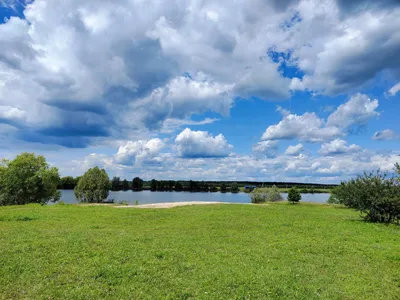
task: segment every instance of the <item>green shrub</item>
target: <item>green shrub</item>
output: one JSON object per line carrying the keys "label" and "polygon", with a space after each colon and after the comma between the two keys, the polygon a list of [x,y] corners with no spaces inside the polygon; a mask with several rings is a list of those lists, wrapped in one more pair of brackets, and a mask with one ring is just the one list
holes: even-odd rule
{"label": "green shrub", "polygon": [[75,195],[79,202],[90,203],[100,203],[108,197],[110,184],[108,176],[105,170],[95,167],[88,170],[80,179],[77,185],[74,190]]}
{"label": "green shrub", "polygon": [[289,190],[288,197],[288,201],[294,204],[294,203],[298,203],[301,199],[301,195],[297,188],[294,186]]}
{"label": "green shrub", "polygon": [[283,198],[281,194],[275,184],[270,188],[269,188],[267,200],[269,202],[278,202],[283,200]]}
{"label": "green shrub", "polygon": [[394,223],[400,223],[400,190],[399,179],[394,177],[395,176],[389,177],[387,174],[376,171],[357,176],[357,178],[342,183],[332,191],[332,197],[336,199],[338,203],[344,204],[347,207],[355,209],[360,212],[363,218],[367,221],[373,222]]}
{"label": "green shrub", "polygon": [[128,201],[124,200],[122,200],[118,202],[120,205],[129,205]]}
{"label": "green shrub", "polygon": [[327,203],[332,204],[340,204],[340,200],[333,194],[331,194],[327,202]]}
{"label": "green shrub", "polygon": [[0,161],[0,205],[21,205],[31,203],[36,203],[45,204],[50,201],[59,201],[61,193],[57,190],[57,186],[60,180],[58,169],[54,167],[50,167],[43,156],[37,155],[33,153],[22,153],[13,160],[4,160]]}
{"label": "green shrub", "polygon": [[230,191],[233,193],[238,193],[240,191],[239,188],[238,184],[235,182],[231,185],[231,187]]}
{"label": "green shrub", "polygon": [[268,199],[269,189],[265,188],[255,188],[249,195],[250,198],[252,203],[256,204],[263,203],[267,202]]}

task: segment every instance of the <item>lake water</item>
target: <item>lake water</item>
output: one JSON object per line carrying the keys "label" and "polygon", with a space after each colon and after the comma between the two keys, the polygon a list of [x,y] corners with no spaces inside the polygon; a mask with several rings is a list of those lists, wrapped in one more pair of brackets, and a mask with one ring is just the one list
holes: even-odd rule
{"label": "lake water", "polygon": [[[130,204],[135,204],[136,200],[141,204],[147,204],[167,202],[203,201],[206,202],[220,202],[243,203],[249,203],[251,202],[248,194],[244,193],[238,193],[236,194],[215,192],[217,193],[202,193],[180,192],[160,192],[142,191],[138,192],[128,191],[115,191],[117,192],[110,191],[108,199],[114,199],[116,204],[121,201],[126,201]],[[302,194],[302,202],[326,203],[330,195],[327,192],[322,194]],[[73,204],[78,203],[75,197],[73,190],[61,190],[61,199],[67,204]],[[287,193],[282,193],[283,198],[287,199]]]}

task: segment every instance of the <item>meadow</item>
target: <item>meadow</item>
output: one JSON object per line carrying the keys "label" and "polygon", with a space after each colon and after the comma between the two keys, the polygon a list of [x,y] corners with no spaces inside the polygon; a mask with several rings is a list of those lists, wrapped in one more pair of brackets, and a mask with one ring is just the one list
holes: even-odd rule
{"label": "meadow", "polygon": [[111,206],[58,205],[48,206],[32,205],[0,207],[0,299],[263,299],[400,299],[400,226],[368,223],[362,221],[358,213],[340,206],[307,204],[291,205],[287,203],[272,203],[264,205],[238,205],[230,204],[191,206],[163,209],[116,208]]}

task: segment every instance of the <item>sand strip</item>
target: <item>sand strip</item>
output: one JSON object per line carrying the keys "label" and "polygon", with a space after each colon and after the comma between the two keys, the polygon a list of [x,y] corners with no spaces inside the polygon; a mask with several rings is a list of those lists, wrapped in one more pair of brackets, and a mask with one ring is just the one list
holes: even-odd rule
{"label": "sand strip", "polygon": [[128,205],[122,206],[124,205],[115,206],[113,207],[120,208],[171,208],[180,206],[195,205],[202,205],[223,204],[233,204],[235,203],[219,202],[212,202],[196,201],[192,201],[190,202],[174,202],[156,203],[152,204],[134,205]]}

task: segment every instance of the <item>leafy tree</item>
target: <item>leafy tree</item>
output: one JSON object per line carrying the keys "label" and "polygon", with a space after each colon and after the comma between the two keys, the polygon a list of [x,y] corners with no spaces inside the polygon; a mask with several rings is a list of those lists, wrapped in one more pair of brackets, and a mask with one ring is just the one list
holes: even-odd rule
{"label": "leafy tree", "polygon": [[175,185],[175,181],[170,180],[169,182],[168,180],[168,190],[171,191],[173,190]]}
{"label": "leafy tree", "polygon": [[255,188],[250,194],[249,192],[249,196],[251,200],[251,202],[255,204],[264,203],[268,200],[269,192],[270,189],[268,188]]}
{"label": "leafy tree", "polygon": [[33,153],[22,153],[13,160],[2,160],[0,167],[0,205],[20,205],[30,203],[37,203],[44,204],[50,201],[58,201],[60,198],[60,192],[57,191],[57,186],[60,179],[58,169],[54,167],[49,167],[44,157],[39,155],[37,156]]}
{"label": "leafy tree", "polygon": [[294,186],[289,190],[288,197],[288,201],[293,203],[298,203],[301,199],[301,195],[296,186]]}
{"label": "leafy tree", "polygon": [[126,191],[129,189],[129,183],[125,178],[122,182],[122,188],[125,192]]}
{"label": "leafy tree", "polygon": [[231,192],[234,193],[238,193],[239,191],[239,187],[237,183],[235,181],[233,184],[232,182],[231,188]]}
{"label": "leafy tree", "polygon": [[182,191],[183,187],[181,183],[180,182],[176,182],[175,187],[175,191]]}
{"label": "leafy tree", "polygon": [[58,188],[63,189],[71,190],[74,189],[75,185],[75,179],[71,176],[61,177],[58,187]]}
{"label": "leafy tree", "polygon": [[189,189],[192,193],[193,192],[197,191],[198,187],[198,183],[195,181],[190,180],[189,183]]}
{"label": "leafy tree", "polygon": [[82,176],[77,176],[76,178],[75,176],[74,182],[75,180],[75,185],[76,187],[78,183],[81,177]]}
{"label": "leafy tree", "polygon": [[210,192],[218,192],[218,188],[214,185],[212,185],[210,189]]}
{"label": "leafy tree", "polygon": [[222,183],[220,188],[220,192],[222,193],[226,193],[227,192],[227,188],[225,183]]}
{"label": "leafy tree", "polygon": [[137,191],[139,191],[143,189],[143,180],[138,177],[135,177],[132,181],[132,190]]}
{"label": "leafy tree", "polygon": [[120,177],[115,177],[115,175],[112,179],[111,184],[111,190],[116,191],[120,190]]}
{"label": "leafy tree", "polygon": [[270,189],[269,187],[269,191],[267,199],[268,202],[278,202],[283,200],[283,198],[281,194],[276,185],[273,185]]}
{"label": "leafy tree", "polygon": [[156,191],[157,189],[157,182],[154,178],[152,181],[151,179],[151,191]]}
{"label": "leafy tree", "polygon": [[[344,204],[347,207],[355,209],[360,212],[364,219],[371,222],[396,223],[400,223],[400,188],[399,179],[393,176],[389,177],[387,174],[376,171],[357,176],[357,178],[342,183],[332,191],[332,197],[336,203]],[[397,171],[400,176],[400,170],[397,164],[396,167]]]}
{"label": "leafy tree", "polygon": [[108,197],[109,191],[109,178],[105,170],[95,167],[90,169],[82,176],[74,190],[76,198],[81,202],[88,203],[100,203]]}

